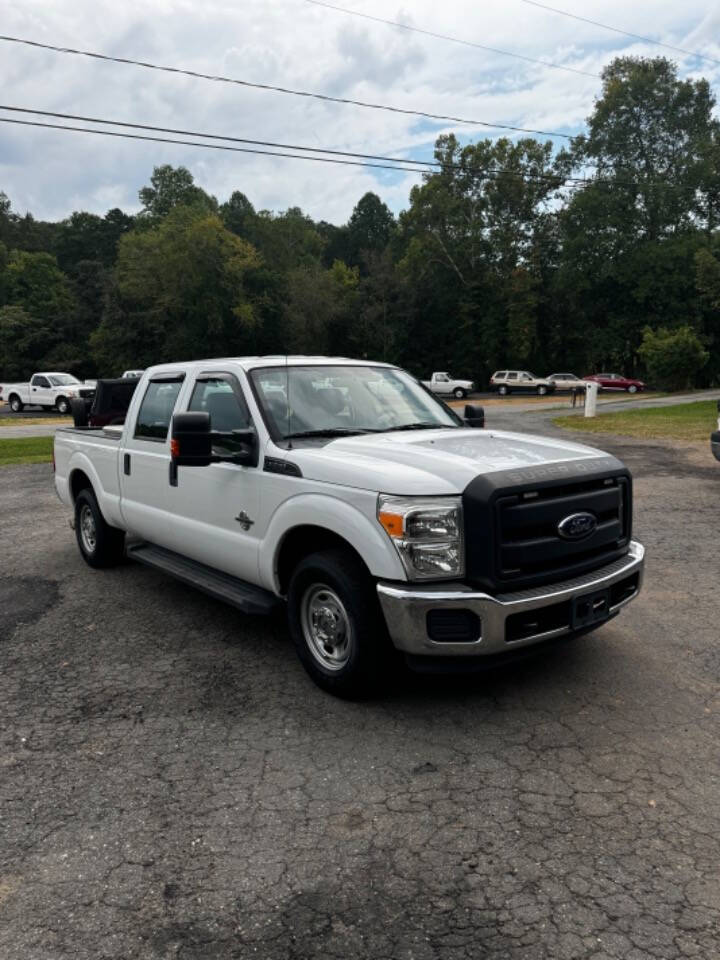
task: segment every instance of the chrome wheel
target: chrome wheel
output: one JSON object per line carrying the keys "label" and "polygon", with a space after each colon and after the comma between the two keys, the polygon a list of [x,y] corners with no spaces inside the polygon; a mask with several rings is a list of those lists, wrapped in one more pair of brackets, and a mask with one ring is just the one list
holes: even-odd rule
{"label": "chrome wheel", "polygon": [[327,670],[338,671],[345,667],[350,658],[354,641],[351,622],[342,601],[332,589],[322,584],[313,584],[306,589],[301,602],[300,618],[303,633],[307,646],[314,658]]}
{"label": "chrome wheel", "polygon": [[93,554],[97,545],[97,535],[95,519],[91,509],[88,505],[83,505],[80,514],[79,521],[80,533],[83,546],[85,550],[88,554]]}

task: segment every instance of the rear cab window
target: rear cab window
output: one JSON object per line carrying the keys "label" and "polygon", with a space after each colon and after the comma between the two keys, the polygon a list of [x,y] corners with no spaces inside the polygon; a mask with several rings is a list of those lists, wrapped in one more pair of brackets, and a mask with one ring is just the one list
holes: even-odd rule
{"label": "rear cab window", "polygon": [[175,407],[184,379],[184,373],[176,374],[160,375],[150,380],[145,391],[136,420],[134,435],[136,439],[160,442],[164,442],[167,438],[172,417]]}

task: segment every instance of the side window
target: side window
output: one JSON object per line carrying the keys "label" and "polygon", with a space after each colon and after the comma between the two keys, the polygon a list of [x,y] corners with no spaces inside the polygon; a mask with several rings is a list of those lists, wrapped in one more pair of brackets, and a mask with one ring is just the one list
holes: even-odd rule
{"label": "side window", "polygon": [[449,380],[449,376],[445,373],[440,373],[436,378],[437,381],[442,382],[448,382]]}
{"label": "side window", "polygon": [[37,375],[32,378],[32,385],[44,388],[49,388],[50,384],[46,377],[41,376]]}
{"label": "side window", "polygon": [[175,380],[166,380],[150,381],[140,407],[135,428],[135,438],[164,441],[167,436],[175,404],[182,385],[182,377]]}
{"label": "side window", "polygon": [[507,379],[510,380],[517,380],[518,378],[518,373],[515,371],[508,371],[507,374]]}
{"label": "side window", "polygon": [[243,430],[251,426],[249,411],[241,394],[234,389],[231,380],[220,377],[208,377],[197,380],[188,407],[189,411],[207,412],[210,416],[213,435],[213,452],[219,455],[230,455],[242,450],[242,444],[232,436],[232,430]]}

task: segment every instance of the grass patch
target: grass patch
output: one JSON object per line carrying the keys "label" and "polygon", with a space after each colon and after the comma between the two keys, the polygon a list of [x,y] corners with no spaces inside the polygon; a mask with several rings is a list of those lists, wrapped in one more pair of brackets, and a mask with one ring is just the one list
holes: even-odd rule
{"label": "grass patch", "polygon": [[72,420],[68,418],[57,417],[45,417],[31,418],[9,417],[0,417],[0,427],[12,426],[17,427],[35,425],[53,425],[60,426],[72,424]]}
{"label": "grass patch", "polygon": [[632,436],[647,439],[670,439],[691,442],[707,442],[717,422],[717,402],[713,400],[693,402],[671,406],[636,409],[614,413],[604,413],[592,418],[585,418],[581,415],[554,418],[553,423],[558,426],[583,432]]}
{"label": "grass patch", "polygon": [[48,462],[52,461],[54,437],[27,437],[23,438],[0,439],[0,466]]}

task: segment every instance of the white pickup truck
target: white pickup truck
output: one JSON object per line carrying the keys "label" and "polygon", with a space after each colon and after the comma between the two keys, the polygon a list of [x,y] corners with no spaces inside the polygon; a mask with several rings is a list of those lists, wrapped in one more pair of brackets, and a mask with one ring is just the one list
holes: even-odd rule
{"label": "white pickup truck", "polygon": [[95,383],[83,383],[71,374],[59,372],[40,372],[33,375],[28,383],[18,383],[0,384],[0,402],[7,402],[13,412],[21,412],[25,406],[40,406],[44,411],[55,410],[64,415],[70,411],[70,399],[75,398],[91,398],[95,391]]}
{"label": "white pickup truck", "polygon": [[422,381],[423,386],[432,392],[439,395],[452,395],[457,399],[465,399],[474,389],[473,381],[453,379],[448,372],[434,372],[431,377],[431,381]]}
{"label": "white pickup truck", "polygon": [[[255,357],[160,365],[146,371],[135,392],[123,426],[61,429],[55,435],[55,485],[61,501],[72,511],[79,551],[91,567],[105,567],[128,557],[170,574],[249,613],[261,613],[286,604],[290,631],[302,663],[318,685],[338,695],[357,696],[377,686],[401,656],[415,669],[462,669],[502,659],[533,644],[588,632],[615,616],[641,589],[644,548],[632,538],[632,482],[628,470],[613,456],[571,442],[473,428],[403,371],[390,365],[342,359]],[[482,422],[475,407],[466,406],[467,422]]]}

